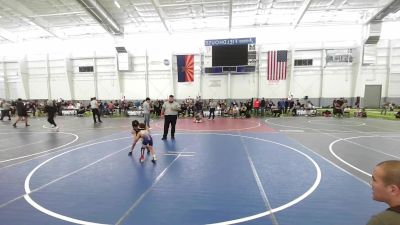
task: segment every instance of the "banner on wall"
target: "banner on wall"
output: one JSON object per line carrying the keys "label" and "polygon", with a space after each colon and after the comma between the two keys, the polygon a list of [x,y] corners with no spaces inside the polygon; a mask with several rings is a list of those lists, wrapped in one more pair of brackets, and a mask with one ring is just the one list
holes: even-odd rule
{"label": "banner on wall", "polygon": [[178,82],[193,82],[194,80],[194,55],[177,55],[177,66],[178,78]]}
{"label": "banner on wall", "polygon": [[353,62],[352,49],[327,49],[326,52],[326,64],[350,64]]}
{"label": "banner on wall", "polygon": [[287,72],[287,61],[288,51],[286,50],[281,50],[277,51],[268,51],[268,61],[267,76],[267,80],[277,81],[282,80],[286,80]]}

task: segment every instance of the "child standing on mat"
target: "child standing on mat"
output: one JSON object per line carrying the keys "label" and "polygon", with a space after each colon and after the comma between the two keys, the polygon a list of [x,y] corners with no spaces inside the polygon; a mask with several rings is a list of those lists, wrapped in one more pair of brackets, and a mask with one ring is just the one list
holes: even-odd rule
{"label": "child standing on mat", "polygon": [[140,162],[144,162],[144,150],[147,149],[150,153],[152,157],[152,160],[153,164],[156,160],[156,157],[153,146],[153,141],[149,131],[146,129],[146,125],[143,123],[138,123],[134,121],[133,120],[132,124],[134,131],[133,130],[134,136],[134,141],[131,148],[129,155],[132,155],[133,150],[136,144],[139,140],[140,139],[142,139],[142,150],[141,155]]}

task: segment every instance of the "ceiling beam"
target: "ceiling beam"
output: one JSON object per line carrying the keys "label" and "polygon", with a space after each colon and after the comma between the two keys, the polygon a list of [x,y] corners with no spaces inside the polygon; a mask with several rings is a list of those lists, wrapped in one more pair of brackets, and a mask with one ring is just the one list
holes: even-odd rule
{"label": "ceiling beam", "polygon": [[12,42],[17,42],[19,41],[18,36],[7,30],[2,28],[0,28],[0,36],[5,39]]}
{"label": "ceiling beam", "polygon": [[159,0],[151,0],[152,3],[158,15],[166,30],[170,35],[171,33],[171,32],[166,23],[165,18],[165,14],[161,8],[160,5]]}
{"label": "ceiling beam", "polygon": [[61,39],[61,38],[54,33],[48,28],[49,24],[44,20],[40,18],[31,19],[36,14],[33,12],[24,5],[22,4],[17,0],[12,1],[2,0],[2,4],[10,8],[14,11],[21,15],[22,17],[21,19],[30,24],[37,27],[42,30],[46,32],[52,36]]}
{"label": "ceiling beam", "polygon": [[371,18],[367,20],[366,24],[368,24],[373,21],[380,21],[389,14],[393,12],[397,12],[400,8],[400,1],[398,0],[393,0],[390,2],[380,10],[374,15],[370,17]]}
{"label": "ceiling beam", "polygon": [[231,1],[229,0],[219,0],[221,1],[216,0],[218,1],[214,1],[206,2],[202,1],[186,3],[180,3],[164,4],[159,4],[159,6],[160,8],[167,7],[185,6],[198,5],[204,5],[211,4],[216,5],[214,4],[228,3]]}
{"label": "ceiling beam", "polygon": [[293,23],[293,29],[295,29],[300,22],[304,15],[308,9],[311,3],[311,0],[305,0],[299,10],[297,14]]}

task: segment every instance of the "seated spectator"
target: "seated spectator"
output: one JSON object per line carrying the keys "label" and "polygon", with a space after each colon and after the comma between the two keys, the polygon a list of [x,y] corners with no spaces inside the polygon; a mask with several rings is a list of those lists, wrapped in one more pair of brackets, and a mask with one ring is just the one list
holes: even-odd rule
{"label": "seated spectator", "polygon": [[394,103],[389,103],[388,107],[389,109],[389,111],[394,111]]}
{"label": "seated spectator", "polygon": [[184,117],[186,116],[187,106],[185,102],[184,101],[181,105],[180,110],[178,113],[178,117],[180,116]]}
{"label": "seated spectator", "polygon": [[227,117],[231,116],[232,112],[232,111],[231,107],[226,107],[222,112],[221,110],[222,116]]}
{"label": "seated spectator", "polygon": [[395,118],[400,119],[400,110],[395,114]]}
{"label": "seated spectator", "polygon": [[85,114],[86,110],[84,106],[82,104],[78,110],[77,108],[77,116],[83,116]]}
{"label": "seated spectator", "polygon": [[315,116],[316,114],[316,112],[315,107],[311,101],[307,101],[306,107],[305,108],[306,112],[306,116]]}
{"label": "seated spectator", "polygon": [[246,117],[247,109],[246,105],[242,103],[241,105],[240,112],[240,116],[241,118],[245,118]]}
{"label": "seated spectator", "polygon": [[74,105],[71,103],[67,106],[67,109],[75,109]]}
{"label": "seated spectator", "polygon": [[364,108],[360,110],[359,110],[353,114],[355,114],[355,117],[359,117],[366,118],[367,116],[367,114],[365,108]]}
{"label": "seated spectator", "polygon": [[322,111],[322,115],[326,117],[331,117],[332,115],[331,111],[327,110],[326,109],[323,113]]}
{"label": "seated spectator", "polygon": [[351,111],[350,107],[346,105],[343,109],[343,115],[345,115],[346,114],[349,118],[350,116],[350,111]]}
{"label": "seated spectator", "polygon": [[232,108],[232,114],[234,118],[240,117],[239,116],[239,108],[235,103]]}

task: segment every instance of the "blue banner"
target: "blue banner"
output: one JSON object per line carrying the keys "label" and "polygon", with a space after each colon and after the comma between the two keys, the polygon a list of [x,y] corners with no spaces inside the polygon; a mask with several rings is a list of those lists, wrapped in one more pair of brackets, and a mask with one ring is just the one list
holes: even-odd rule
{"label": "blue banner", "polygon": [[234,45],[251,44],[256,44],[256,38],[254,37],[250,37],[252,38],[247,38],[229,39],[219,39],[209,40],[205,40],[205,46],[215,46],[230,45]]}

